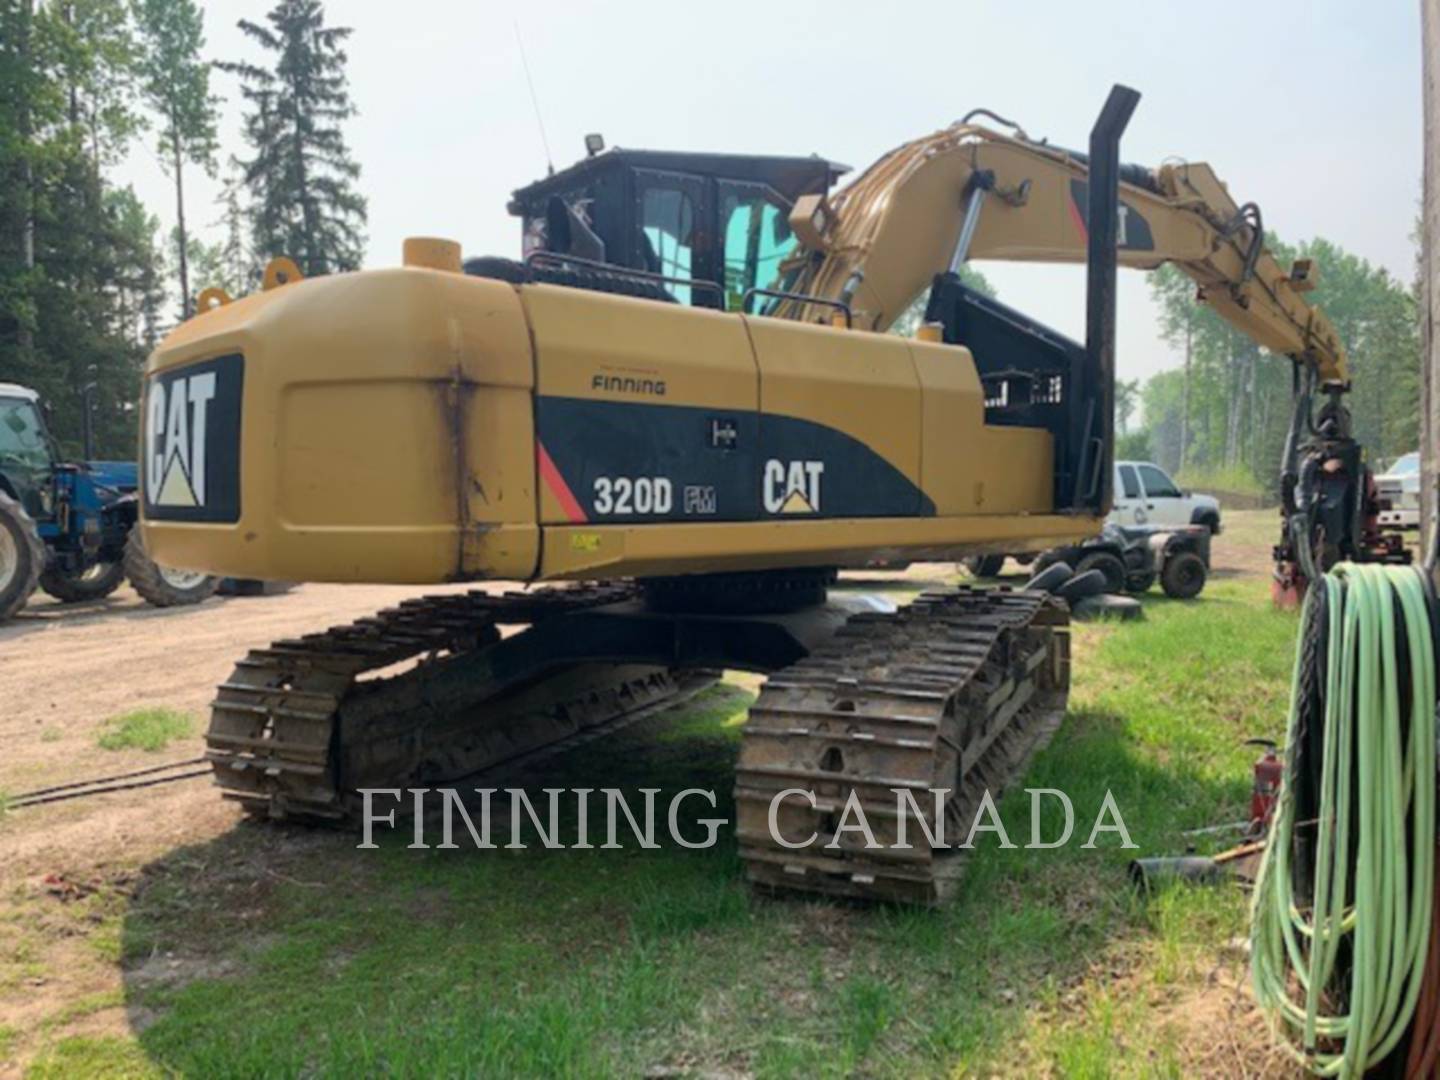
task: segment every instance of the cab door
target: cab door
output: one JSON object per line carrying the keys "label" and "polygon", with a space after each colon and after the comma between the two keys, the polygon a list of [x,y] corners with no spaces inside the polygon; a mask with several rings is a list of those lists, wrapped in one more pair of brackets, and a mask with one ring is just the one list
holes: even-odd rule
{"label": "cab door", "polygon": [[[717,184],[719,213],[718,226],[723,246],[723,278],[727,311],[741,311],[746,290],[774,288],[779,278],[780,264],[795,246],[796,240],[789,226],[790,203],[766,185],[721,179]],[[763,311],[764,301],[754,304],[752,310]]]}
{"label": "cab door", "polygon": [[1183,493],[1169,476],[1157,466],[1145,462],[1135,467],[1144,491],[1144,507],[1151,525],[1180,526],[1189,524],[1189,511]]}
{"label": "cab door", "polygon": [[705,226],[711,216],[706,184],[702,178],[684,173],[638,168],[634,172],[635,194],[640,227],[635,238],[638,249],[631,264],[668,279],[663,286],[680,304],[713,307],[721,307],[719,289],[695,288],[686,281],[715,281],[716,269],[712,264],[714,243]]}
{"label": "cab door", "polygon": [[0,398],[0,473],[14,490],[20,501],[30,515],[38,520],[47,519],[51,513],[51,486],[54,463],[49,439],[38,407],[28,398]]}
{"label": "cab door", "polygon": [[1123,463],[1116,466],[1116,479],[1114,491],[1114,501],[1110,521],[1123,527],[1145,525],[1149,521],[1144,502],[1143,495],[1135,465]]}

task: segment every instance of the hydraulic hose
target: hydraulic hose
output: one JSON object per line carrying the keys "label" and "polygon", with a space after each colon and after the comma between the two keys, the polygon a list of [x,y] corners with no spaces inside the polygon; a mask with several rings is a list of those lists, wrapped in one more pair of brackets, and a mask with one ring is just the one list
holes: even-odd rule
{"label": "hydraulic hose", "polygon": [[[1436,675],[1429,592],[1416,568],[1344,563],[1313,583],[1306,598],[1293,676],[1284,783],[1252,902],[1252,979],[1257,998],[1297,1061],[1317,1076],[1358,1078],[1392,1054],[1409,1032],[1427,970],[1435,899],[1436,817]],[[1297,813],[1297,791],[1306,787],[1318,801],[1318,831]],[[1306,725],[1323,716],[1318,762],[1315,735]]]}

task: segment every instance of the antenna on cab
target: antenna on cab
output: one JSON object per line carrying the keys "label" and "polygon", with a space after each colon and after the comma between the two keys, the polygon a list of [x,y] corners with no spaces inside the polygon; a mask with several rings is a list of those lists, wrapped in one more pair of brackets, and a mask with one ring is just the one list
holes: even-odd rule
{"label": "antenna on cab", "polygon": [[541,112],[525,50],[518,19],[513,23],[521,61],[537,123],[538,128],[547,163],[548,175],[554,175],[555,171]]}

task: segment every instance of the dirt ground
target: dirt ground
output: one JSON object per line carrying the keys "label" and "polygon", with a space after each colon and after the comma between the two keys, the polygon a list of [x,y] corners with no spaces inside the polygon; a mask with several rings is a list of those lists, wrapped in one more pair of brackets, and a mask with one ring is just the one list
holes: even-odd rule
{"label": "dirt ground", "polygon": [[[215,598],[198,607],[163,610],[148,607],[127,586],[102,603],[63,606],[41,595],[18,617],[0,629],[0,796],[11,798],[36,788],[199,757],[212,692],[247,648],[350,620],[426,592],[460,591],[464,588],[306,585],[275,597]],[[234,828],[241,813],[219,799],[208,780],[198,779],[148,789],[0,813],[0,1018],[0,1077],[19,1075],[24,1061],[56,1030],[117,1034],[145,1021],[124,1010],[119,957],[97,942],[82,923],[104,924],[104,905],[73,903],[90,896],[124,895],[140,866],[182,845],[205,842]],[[192,717],[192,733],[158,752],[103,750],[96,742],[103,721],[130,710],[158,705]],[[1213,553],[1217,577],[1262,573],[1273,512],[1234,512]],[[950,566],[915,566],[904,575],[911,579],[942,581],[953,572]]]}
{"label": "dirt ground", "polygon": [[[43,787],[198,757],[212,692],[248,647],[360,617],[425,591],[411,587],[306,585],[279,596],[216,598],[194,608],[151,609],[127,585],[103,602],[64,606],[40,595],[0,632],[0,792],[9,798]],[[182,844],[202,842],[233,828],[241,814],[203,779],[9,812],[0,826],[0,957],[10,962],[10,984],[0,976],[0,1025],[21,1033],[11,1062],[0,1061],[0,1076],[17,1075],[26,1044],[43,1022],[78,1001],[102,1002],[121,989],[118,967],[67,925],[74,898],[122,891],[139,866]],[[136,708],[169,707],[193,717],[192,733],[157,752],[100,749],[96,738],[105,720]],[[118,1003],[85,1016],[86,1031],[124,1030],[128,1019]],[[104,919],[104,912],[87,912],[85,919]]]}

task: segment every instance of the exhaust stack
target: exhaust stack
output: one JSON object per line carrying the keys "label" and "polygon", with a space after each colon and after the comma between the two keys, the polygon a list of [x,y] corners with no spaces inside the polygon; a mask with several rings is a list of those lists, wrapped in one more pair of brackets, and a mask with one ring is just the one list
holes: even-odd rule
{"label": "exhaust stack", "polygon": [[1086,348],[1089,377],[1097,381],[1092,399],[1098,407],[1090,445],[1096,448],[1086,500],[1098,515],[1108,515],[1113,505],[1116,293],[1117,273],[1119,142],[1142,95],[1118,83],[1112,89],[1090,134],[1089,155],[1086,327]]}

